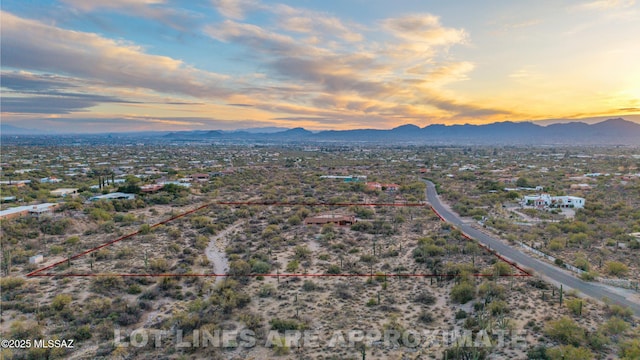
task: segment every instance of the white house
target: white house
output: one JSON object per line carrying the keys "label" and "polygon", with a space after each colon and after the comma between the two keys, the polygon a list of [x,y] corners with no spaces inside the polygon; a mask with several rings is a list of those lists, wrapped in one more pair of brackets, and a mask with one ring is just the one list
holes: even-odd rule
{"label": "white house", "polygon": [[46,178],[41,178],[40,181],[42,183],[58,183],[62,181],[62,180],[55,177],[44,177]]}
{"label": "white house", "polygon": [[570,196],[551,196],[548,194],[541,194],[537,195],[528,195],[523,198],[522,203],[523,206],[529,206],[547,208],[583,208],[585,203],[585,199],[580,197]]}
{"label": "white house", "polygon": [[32,264],[37,264],[42,263],[44,259],[42,254],[39,254],[29,257],[29,263]]}

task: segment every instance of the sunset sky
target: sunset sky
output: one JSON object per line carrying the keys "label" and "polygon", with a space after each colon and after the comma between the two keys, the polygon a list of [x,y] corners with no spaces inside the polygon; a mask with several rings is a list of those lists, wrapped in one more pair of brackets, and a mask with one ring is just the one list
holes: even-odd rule
{"label": "sunset sky", "polygon": [[212,0],[177,1],[165,0],[73,0],[43,1],[3,0],[1,5],[2,123],[32,129],[80,132],[162,130],[221,129],[279,126],[313,129],[390,128],[409,123],[424,126],[437,123],[452,124],[534,120],[619,117],[640,121],[640,4],[630,0],[560,1],[528,1],[324,0],[320,1]]}

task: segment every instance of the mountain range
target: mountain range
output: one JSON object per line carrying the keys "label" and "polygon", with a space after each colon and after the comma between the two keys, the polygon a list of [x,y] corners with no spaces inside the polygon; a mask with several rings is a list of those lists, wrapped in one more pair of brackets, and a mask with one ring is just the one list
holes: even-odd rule
{"label": "mountain range", "polygon": [[571,145],[605,145],[609,144],[632,145],[640,145],[640,124],[625,120],[621,118],[615,118],[592,124],[580,122],[561,123],[543,126],[528,122],[502,122],[479,125],[430,125],[422,128],[411,124],[404,125],[388,130],[371,129],[335,130],[312,132],[302,128],[296,128],[273,132],[256,132],[242,131],[228,132],[216,130],[206,131],[189,131],[173,132],[162,135],[166,140],[197,141],[227,141],[232,142],[257,141],[290,142],[359,142],[382,143],[445,144],[505,144],[552,145],[556,144]]}
{"label": "mountain range", "polygon": [[410,124],[403,125],[389,130],[369,129],[310,131],[303,128],[294,128],[290,129],[273,127],[243,129],[231,131],[225,130],[161,131],[152,131],[121,133],[87,134],[67,134],[51,131],[42,131],[21,128],[8,124],[0,124],[0,135],[6,136],[35,137],[47,136],[61,140],[66,137],[94,141],[107,137],[111,139],[122,139],[143,138],[147,141],[160,142],[213,142],[236,143],[348,143],[454,145],[627,145],[640,145],[640,124],[620,118],[616,118],[590,124],[578,121],[557,123],[545,126],[530,122],[501,122],[479,125],[445,125],[437,124],[420,127]]}

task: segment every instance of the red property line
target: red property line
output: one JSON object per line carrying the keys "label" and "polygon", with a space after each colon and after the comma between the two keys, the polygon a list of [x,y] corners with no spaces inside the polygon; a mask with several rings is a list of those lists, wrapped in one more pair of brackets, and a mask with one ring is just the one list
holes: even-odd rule
{"label": "red property line", "polygon": [[[65,259],[33,271],[27,274],[26,277],[85,277],[104,276],[143,277],[233,277],[238,275],[220,274],[138,274],[124,273],[102,274],[63,274],[43,273],[44,271],[49,270],[60,265],[121,241],[137,235],[142,231],[138,230],[93,248],[89,249]],[[282,202],[211,202],[154,224],[150,226],[151,229],[196,212],[205,208],[215,205],[250,205],[283,206],[371,206],[420,207],[426,205],[422,203],[304,203]],[[359,277],[374,276],[371,274],[251,274],[241,276],[286,277]],[[476,241],[481,247],[522,272],[527,275],[520,274],[508,275],[499,275],[503,277],[516,276],[531,276],[531,274],[520,267],[514,262],[508,260],[480,243]],[[395,277],[456,277],[461,275],[443,274],[386,274],[386,276]],[[430,205],[431,210],[444,222],[447,221]],[[495,276],[492,274],[471,274],[471,276],[479,277],[486,276]],[[461,231],[462,235],[468,240],[473,241],[473,239]]]}
{"label": "red property line", "polygon": [[[495,251],[489,248],[485,245],[474,239],[465,233],[461,229],[457,229],[455,226],[451,225],[453,228],[458,230],[464,238],[468,239],[467,240],[476,242],[478,246],[479,246],[493,255],[497,257],[501,260],[517,269],[527,275],[511,275],[514,276],[532,276],[530,272],[527,271],[522,268],[516,263],[503,257],[503,256],[499,254]],[[436,211],[434,207],[430,205],[431,210],[444,222],[448,222]]]}
{"label": "red property line", "polygon": [[[298,274],[293,273],[273,274],[251,274],[243,275],[221,274],[210,273],[196,274],[184,274],[162,273],[143,274],[121,273],[94,273],[90,274],[82,273],[55,274],[51,273],[33,274],[33,277],[105,277],[109,276],[132,277],[240,277],[238,278],[247,277],[374,277],[429,277],[461,277],[461,274],[402,274],[396,273],[382,274],[378,273],[370,274],[324,274],[320,273]],[[483,277],[488,277],[497,276],[494,274],[468,274],[464,276]],[[512,275],[497,275],[501,277],[526,277],[531,275],[519,274]]]}
{"label": "red property line", "polygon": [[424,207],[426,203],[309,203],[287,202],[215,202],[210,205],[250,205],[273,206],[336,206],[340,207],[355,206],[370,206],[393,207]]}
{"label": "red property line", "polygon": [[[98,246],[84,251],[69,258],[68,259],[62,260],[47,266],[36,270],[26,275],[28,277],[35,276],[39,273],[45,271],[72,260],[76,259],[85,255],[96,251],[100,249],[111,245],[139,234],[140,230],[136,231],[128,234],[121,237]],[[206,204],[170,218],[157,223],[150,226],[150,228],[154,228],[167,223],[174,220],[185,216],[198,211],[211,205],[212,204]]]}
{"label": "red property line", "polygon": [[[398,206],[417,207],[425,205],[421,203],[332,203],[306,203],[284,202],[212,202],[157,223],[150,226],[150,228],[154,228],[193,213],[210,206],[217,205],[234,205],[232,206],[245,205],[292,206]],[[62,260],[31,272],[26,275],[28,277],[36,276],[37,274],[88,254],[139,234],[139,230],[93,248],[86,250],[67,259]],[[45,275],[48,276],[55,276],[53,275]],[[177,274],[175,276],[181,276]]]}

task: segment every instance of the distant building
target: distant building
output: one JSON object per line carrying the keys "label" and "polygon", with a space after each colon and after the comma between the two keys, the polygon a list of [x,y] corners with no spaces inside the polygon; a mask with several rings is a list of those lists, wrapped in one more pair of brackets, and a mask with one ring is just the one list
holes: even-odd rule
{"label": "distant building", "polygon": [[89,198],[90,201],[107,200],[130,200],[135,199],[135,194],[124,193],[120,192],[112,192],[114,193],[103,194],[105,195],[100,195]]}
{"label": "distant building", "polygon": [[304,222],[306,226],[307,225],[322,225],[330,223],[340,226],[349,226],[355,224],[356,220],[355,216],[351,215],[343,215],[327,214],[325,215],[318,215],[320,216],[306,218]]}
{"label": "distant building", "polygon": [[11,208],[0,211],[0,219],[9,219],[31,215],[32,216],[39,217],[44,215],[51,214],[54,209],[61,204],[55,203],[43,203],[43,204],[20,206]]}
{"label": "distant building", "polygon": [[26,185],[27,184],[31,183],[31,180],[3,180],[5,181],[0,181],[0,185],[5,185],[18,187],[22,187]]}
{"label": "distant building", "polygon": [[344,181],[345,182],[359,182],[364,181],[368,178],[367,177],[366,175],[323,175],[319,177],[322,179],[340,179]]}
{"label": "distant building", "polygon": [[165,182],[161,182],[158,184],[165,185],[172,184],[183,187],[187,188],[191,187],[191,184],[187,182],[177,181],[163,181]]}
{"label": "distant building", "polygon": [[38,264],[43,262],[44,258],[42,254],[39,254],[29,257],[29,263],[32,264]]}
{"label": "distant building", "polygon": [[190,177],[191,181],[200,182],[204,182],[209,181],[210,175],[205,173],[197,173],[189,176],[189,179]]}
{"label": "distant building", "polygon": [[53,210],[59,206],[61,204],[55,203],[46,203],[42,204],[36,205],[30,207],[30,209],[28,209],[28,213],[33,217],[39,218],[43,216],[47,216],[51,214],[52,214]]}
{"label": "distant building", "polygon": [[146,193],[152,193],[161,190],[164,186],[164,184],[148,184],[150,185],[145,185],[141,186],[141,192]]}
{"label": "distant building", "polygon": [[58,183],[62,181],[62,180],[55,177],[44,177],[46,178],[41,178],[40,181],[42,183]]}
{"label": "distant building", "polygon": [[571,190],[578,190],[587,191],[592,189],[591,185],[583,183],[579,183],[581,184],[571,184],[570,187]]}
{"label": "distant building", "polygon": [[52,196],[61,197],[72,196],[77,194],[79,189],[75,188],[59,188],[61,189],[52,190],[51,193]]}
{"label": "distant building", "polygon": [[531,206],[539,208],[583,208],[585,203],[585,199],[580,197],[570,196],[551,196],[548,194],[540,194],[538,195],[525,196],[522,201],[522,206]]}
{"label": "distant building", "polygon": [[376,182],[366,182],[366,187],[371,190],[395,191],[399,191],[400,185],[392,183],[388,184],[383,184]]}

